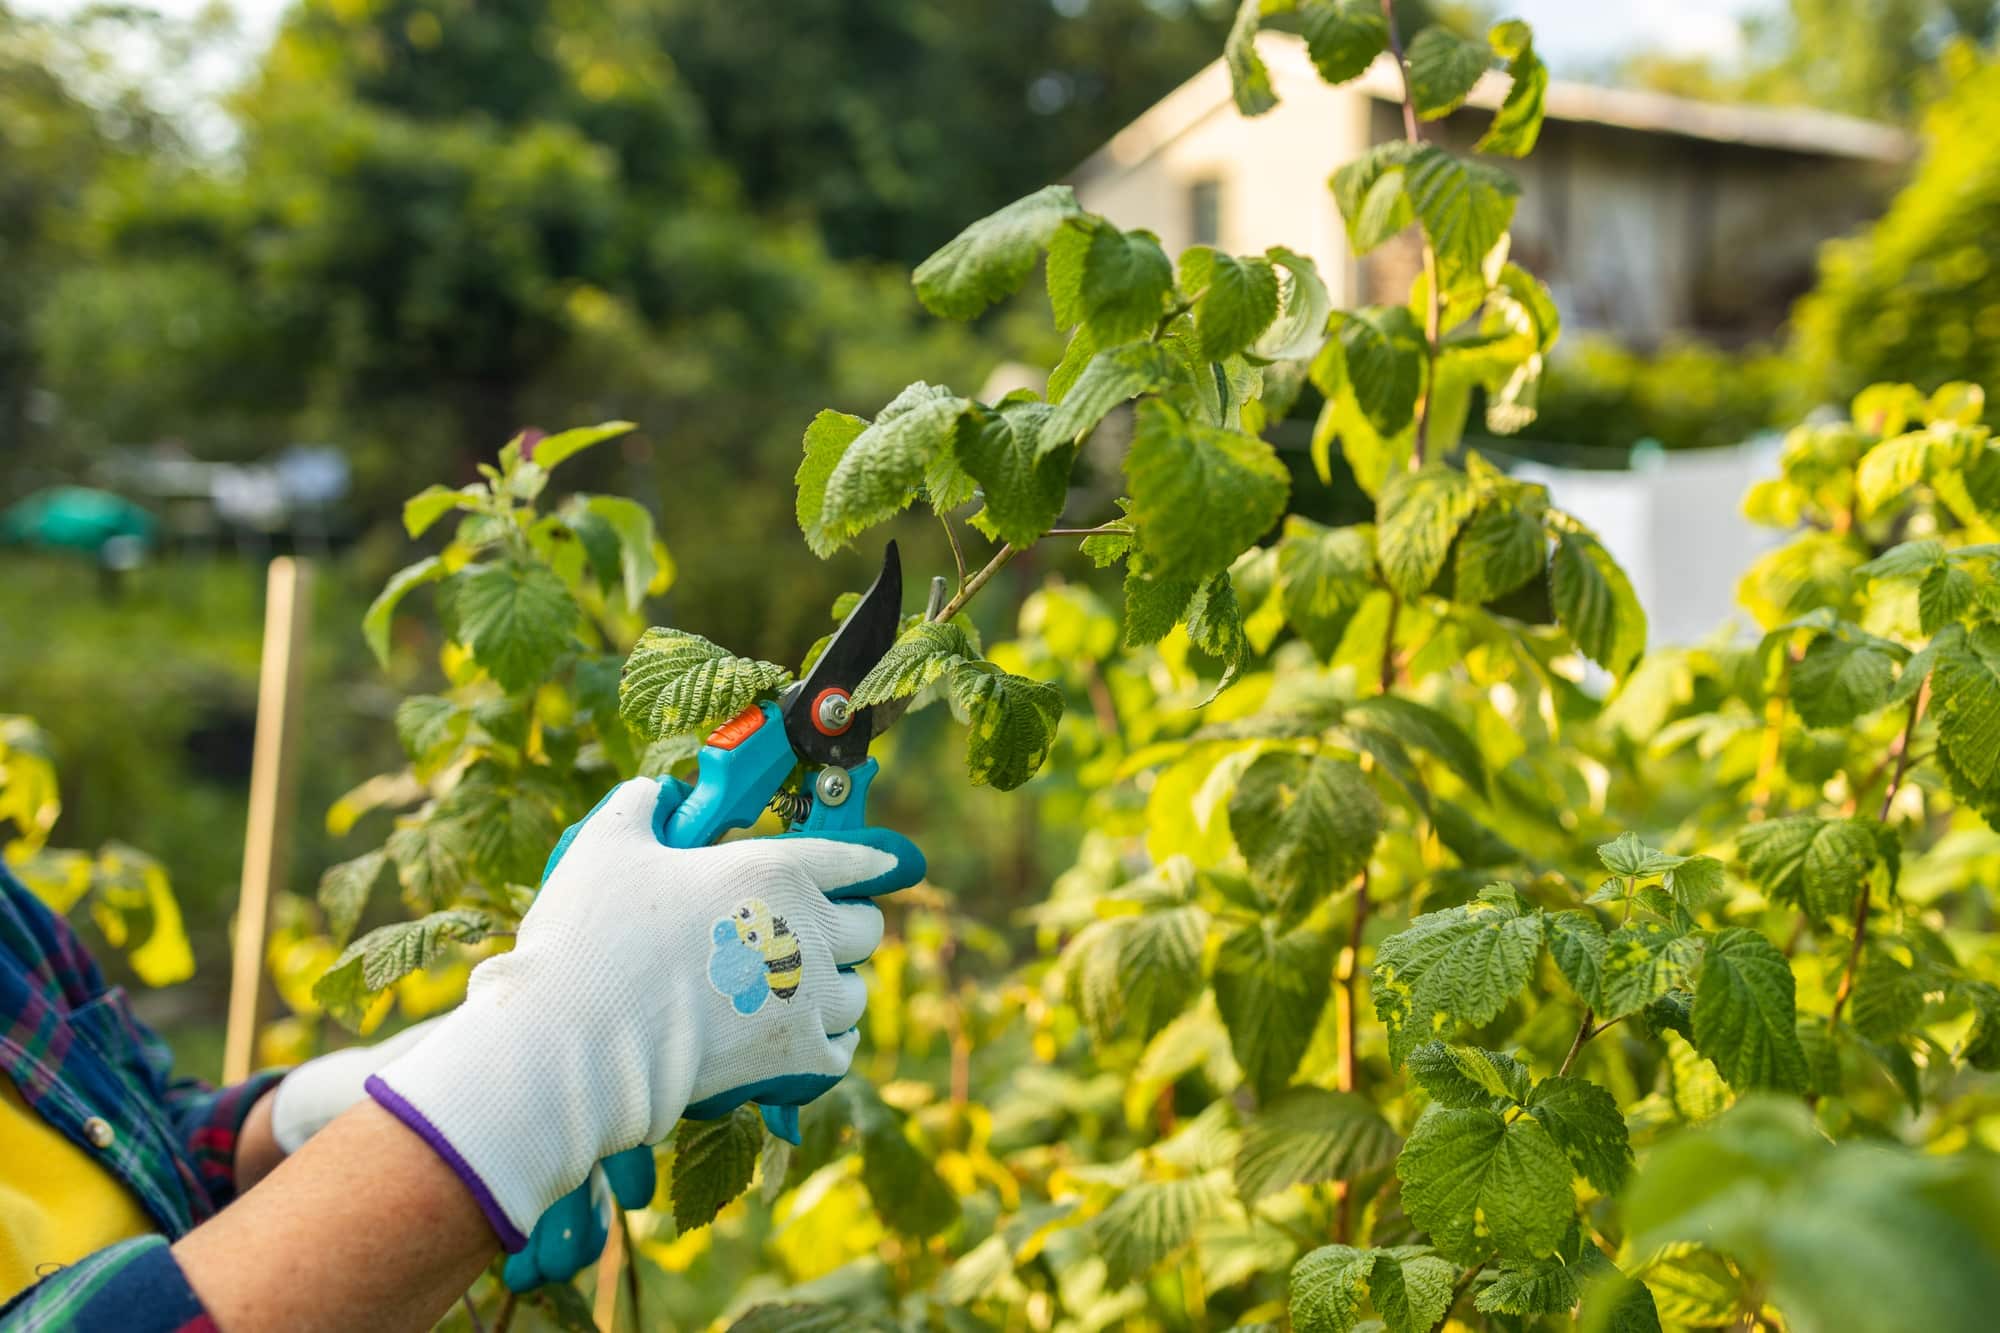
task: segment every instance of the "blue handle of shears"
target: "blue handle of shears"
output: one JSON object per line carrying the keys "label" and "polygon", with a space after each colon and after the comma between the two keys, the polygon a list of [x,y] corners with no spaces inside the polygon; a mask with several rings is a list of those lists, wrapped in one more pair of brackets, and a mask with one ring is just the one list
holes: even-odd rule
{"label": "blue handle of shears", "polygon": [[748,730],[730,731],[747,726],[747,713],[718,730],[698,752],[698,779],[694,789],[658,831],[666,845],[686,849],[709,846],[730,830],[749,827],[761,814],[797,762],[776,704],[767,703],[760,706],[761,720]]}

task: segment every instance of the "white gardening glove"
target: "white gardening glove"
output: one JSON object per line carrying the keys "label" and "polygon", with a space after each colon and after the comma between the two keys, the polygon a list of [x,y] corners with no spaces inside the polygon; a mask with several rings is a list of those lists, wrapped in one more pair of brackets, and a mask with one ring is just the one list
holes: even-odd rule
{"label": "white gardening glove", "polygon": [[313,1135],[366,1096],[364,1082],[403,1051],[418,1043],[440,1019],[428,1019],[371,1046],[352,1046],[308,1061],[287,1072],[275,1091],[272,1104],[272,1130],[277,1143],[287,1155],[294,1153]]}
{"label": "white gardening glove", "polygon": [[746,1102],[800,1105],[834,1085],[851,1064],[867,990],[850,969],[870,956],[882,936],[883,918],[868,898],[919,882],[923,857],[905,837],[881,829],[749,839],[691,851],[666,847],[659,832],[689,790],[683,783],[640,779],[620,784],[560,847],[511,952],[486,960],[472,973],[466,1002],[365,1083],[369,1094],[426,1140],[459,1173],[510,1252],[523,1248],[528,1228],[602,1157],[665,1138],[683,1114],[714,1117]]}

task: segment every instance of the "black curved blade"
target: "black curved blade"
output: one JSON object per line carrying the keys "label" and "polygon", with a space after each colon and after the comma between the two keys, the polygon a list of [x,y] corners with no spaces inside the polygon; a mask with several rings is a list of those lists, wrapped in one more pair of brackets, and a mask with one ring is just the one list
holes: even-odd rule
{"label": "black curved blade", "polygon": [[838,735],[827,736],[814,724],[817,702],[826,690],[836,688],[851,693],[863,677],[879,662],[897,638],[901,616],[902,586],[899,552],[893,540],[886,545],[881,572],[838,629],[806,677],[788,689],[780,702],[787,737],[797,755],[805,762],[853,767],[865,759],[873,733],[872,709],[856,709],[846,730]]}

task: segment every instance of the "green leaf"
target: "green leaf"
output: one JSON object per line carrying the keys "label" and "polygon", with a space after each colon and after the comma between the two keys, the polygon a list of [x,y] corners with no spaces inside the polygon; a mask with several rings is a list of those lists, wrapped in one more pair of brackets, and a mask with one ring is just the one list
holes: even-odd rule
{"label": "green leaf", "polygon": [[1807,1075],[1806,1060],[1795,1031],[1796,1016],[1793,975],[1783,954],[1761,934],[1741,927],[1719,931],[1707,948],[1696,990],[1693,1014],[1695,1047],[1716,1064],[1733,1089],[1771,1088],[1783,1091],[1803,1091]]}
{"label": "green leaf", "polygon": [[531,1291],[518,1296],[519,1305],[534,1311],[561,1333],[597,1333],[597,1324],[590,1304],[576,1286],[566,1282],[547,1282]]}
{"label": "green leaf", "polygon": [[428,557],[403,568],[392,576],[364,614],[362,622],[363,634],[379,665],[387,667],[389,654],[389,635],[395,611],[404,597],[414,588],[443,578],[449,571],[438,557]]}
{"label": "green leaf", "polygon": [[1454,600],[1479,605],[1513,592],[1542,572],[1548,557],[1548,540],[1537,517],[1517,507],[1489,500],[1479,507],[1459,539],[1454,562]]}
{"label": "green leaf", "polygon": [[1414,208],[1406,191],[1406,167],[1419,148],[1399,138],[1378,144],[1367,152],[1337,169],[1329,183],[1346,225],[1351,249],[1356,256],[1367,254],[1414,221]]}
{"label": "green leaf", "polygon": [[1232,1050],[1249,1083],[1263,1101],[1276,1097],[1289,1083],[1309,1045],[1329,996],[1331,971],[1325,964],[1333,945],[1325,934],[1303,927],[1284,933],[1269,919],[1245,924],[1223,942],[1215,958],[1213,983],[1219,1012],[1229,1034]]}
{"label": "green leaf", "polygon": [[562,653],[571,646],[579,610],[559,577],[546,566],[513,560],[466,567],[441,584],[441,611],[453,637],[469,647],[475,660],[506,692],[518,694],[545,679]]}
{"label": "green leaf", "polygon": [[1426,361],[1423,330],[1407,306],[1375,307],[1348,312],[1339,320],[1337,345],[1329,343],[1327,353],[1342,358],[1347,382],[1363,415],[1377,432],[1385,436],[1395,435],[1411,422],[1423,385]]}
{"label": "green leaf", "polygon": [[1675,927],[1656,920],[1636,920],[1625,923],[1606,937],[1600,993],[1600,1019],[1635,1012],[1669,991],[1683,985],[1699,950],[1699,941]]}
{"label": "green leaf", "polygon": [[1602,924],[1586,910],[1546,913],[1543,918],[1546,939],[1551,956],[1579,998],[1593,1008],[1603,1008],[1603,978],[1606,943]]}
{"label": "green leaf", "polygon": [[1092,429],[1119,403],[1163,387],[1172,379],[1172,364],[1166,350],[1149,342],[1133,342],[1108,348],[1094,354],[1054,409],[1043,419],[1033,442],[1037,455],[1053,455]]}
{"label": "green leaf", "polygon": [[399,742],[421,779],[434,773],[455,754],[467,731],[470,715],[450,699],[431,695],[414,695],[401,700],[396,709],[395,726]]}
{"label": "green leaf", "polygon": [[1426,705],[1398,695],[1382,695],[1361,700],[1348,707],[1343,717],[1344,724],[1364,726],[1386,733],[1404,744],[1430,753],[1471,790],[1484,795],[1488,789],[1484,762],[1476,743],[1453,719]]}
{"label": "green leaf", "polygon": [[433,485],[406,501],[403,510],[403,521],[407,534],[413,539],[418,538],[440,518],[455,509],[477,511],[484,507],[488,497],[488,488],[477,483],[458,488]]}
{"label": "green leaf", "polygon": [[1801,719],[1813,727],[1842,727],[1886,704],[1899,661],[1883,641],[1860,635],[1823,634],[1813,639],[1791,671],[1791,696]]}
{"label": "green leaf", "polygon": [[1411,1050],[1406,1064],[1411,1074],[1439,1105],[1456,1108],[1479,1107],[1506,1109],[1495,1101],[1511,1104],[1526,1101],[1532,1080],[1529,1070],[1513,1057],[1484,1049],[1456,1046],[1440,1041],[1428,1041]]}
{"label": "green leaf", "polygon": [[1797,816],[1745,826],[1738,834],[1737,847],[1753,880],[1772,898],[1800,905],[1817,921],[1843,917],[1851,912],[1854,898],[1883,854],[1878,824],[1864,819],[1828,820],[1812,816]]}
{"label": "green leaf", "polygon": [[1975,604],[1977,588],[1971,575],[1955,565],[1946,564],[1935,567],[1923,578],[1919,586],[1920,627],[1925,634],[1935,634],[1949,624],[1957,622]]}
{"label": "green leaf", "polygon": [[547,768],[528,767],[509,773],[492,764],[475,765],[441,805],[439,811],[465,830],[464,851],[472,873],[489,885],[538,883],[549,854],[564,828],[563,808],[567,790]]}
{"label": "green leaf", "polygon": [[1856,1031],[1875,1041],[1888,1041],[1908,1031],[1922,1013],[1925,1005],[1926,983],[1917,971],[1882,951],[1872,949],[1865,956],[1853,989],[1849,1018]]}
{"label": "green leaf", "polygon": [[1539,1120],[1579,1173],[1604,1195],[1614,1195],[1622,1190],[1634,1166],[1626,1122],[1609,1090],[1582,1078],[1562,1076],[1544,1079],[1534,1087],[1527,1101],[1527,1112]]}
{"label": "green leaf", "polygon": [[1475,508],[1477,494],[1463,473],[1441,465],[1431,465],[1417,471],[1394,474],[1384,483],[1378,507],[1377,554],[1384,576],[1391,588],[1408,597],[1419,597],[1437,580],[1456,534]]}
{"label": "green leaf", "polygon": [[1372,787],[1357,765],[1330,757],[1273,751],[1259,756],[1242,775],[1228,803],[1230,828],[1249,865],[1252,878],[1288,912],[1303,911],[1351,881],[1366,866],[1384,824],[1384,811]]}
{"label": "green leaf", "polygon": [[1174,279],[1173,268],[1155,238],[1144,232],[1124,232],[1100,219],[1086,215],[1068,219],[1056,232],[1050,245],[1047,279],[1055,322],[1063,330],[1080,323],[1088,327],[1100,347],[1150,335],[1162,317]]}
{"label": "green leaf", "polygon": [[1124,582],[1125,614],[1123,641],[1127,647],[1137,647],[1156,642],[1167,635],[1180,622],[1190,602],[1201,585],[1199,580],[1159,578],[1149,573],[1139,558],[1129,562]]}
{"label": "green leaf", "polygon": [[1289,1313],[1295,1333],[1348,1333],[1357,1323],[1367,1290],[1367,1281],[1378,1255],[1343,1245],[1329,1245],[1310,1251],[1297,1262],[1291,1271]]}
{"label": "green leaf", "polygon": [[1491,62],[1488,47],[1462,37],[1444,26],[1434,24],[1420,31],[1408,45],[1407,58],[1411,97],[1421,119],[1438,119],[1460,106]]}
{"label": "green leaf", "polygon": [[376,850],[330,867],[323,874],[318,884],[317,899],[327,916],[328,930],[336,944],[346,945],[389,861],[384,851]]}
{"label": "green leaf", "polygon": [[1936,539],[1924,538],[1898,544],[1854,570],[1857,576],[1875,579],[1896,580],[1920,579],[1947,561],[1947,548]]}
{"label": "green leaf", "polygon": [[915,268],[913,284],[920,300],[934,315],[967,321],[1018,289],[1033,270],[1040,253],[1064,221],[1081,213],[1071,186],[1049,185],[971,224]]}
{"label": "green leaf", "polygon": [[953,711],[968,719],[967,766],[973,785],[990,785],[1000,790],[1013,790],[1035,775],[1049,755],[1065,703],[1058,686],[1007,673],[987,662],[967,662],[953,669],[949,681]]}
{"label": "green leaf", "polygon": [[1520,187],[1506,171],[1486,164],[1464,161],[1433,145],[1426,145],[1412,153],[1404,170],[1404,189],[1439,259],[1441,284],[1450,289],[1481,274],[1485,259],[1505,235],[1514,213]]}
{"label": "green leaf", "polygon": [[451,943],[476,943],[499,928],[495,919],[485,912],[466,909],[438,911],[417,920],[392,923],[373,930],[347,946],[324,975],[314,984],[313,995],[327,1010],[346,1021],[357,1020],[369,997],[387,988],[406,975],[431,965]]}
{"label": "green leaf", "polygon": [[910,385],[882,410],[874,422],[852,439],[827,478],[817,532],[826,544],[837,546],[906,508],[938,459],[949,459],[959,419],[968,404],[944,388],[919,381]]}
{"label": "green leaf", "polygon": [[1524,910],[1517,894],[1507,886],[1493,885],[1472,902],[1414,918],[1408,928],[1386,939],[1378,949],[1372,973],[1372,990],[1378,1017],[1387,1026],[1391,1063],[1400,1064],[1415,1045],[1459,1024],[1478,1026],[1491,1021],[1528,980],[1541,948],[1542,930],[1539,914]]}
{"label": "green leaf", "polygon": [[754,1107],[742,1106],[716,1120],[683,1120],[676,1129],[670,1195],[677,1233],[684,1234],[710,1224],[724,1207],[748,1189],[762,1146],[764,1132],[760,1114]]}
{"label": "green leaf", "polygon": [[905,1236],[921,1240],[941,1233],[957,1219],[960,1209],[955,1196],[934,1165],[909,1139],[903,1114],[884,1103],[872,1087],[858,1078],[849,1078],[844,1085],[851,1116],[861,1139],[862,1179],[877,1213],[890,1228]]}
{"label": "green leaf", "polygon": [[1451,1264],[1417,1247],[1401,1247],[1377,1253],[1370,1279],[1371,1294],[1377,1310],[1390,1333],[1429,1333],[1442,1322],[1454,1295],[1455,1270]]}
{"label": "green leaf", "polygon": [[808,427],[804,437],[804,456],[795,475],[797,521],[810,549],[821,558],[828,557],[843,544],[843,539],[828,531],[824,522],[825,497],[828,481],[847,449],[870,424],[862,418],[823,408]]}
{"label": "green leaf", "polygon": [[1196,341],[1202,357],[1215,362],[1250,346],[1271,325],[1278,313],[1279,283],[1271,262],[1261,258],[1239,258],[1205,246],[1194,246],[1181,254],[1179,279],[1182,290],[1195,294],[1193,313]]}
{"label": "green leaf", "polygon": [[1298,1087],[1270,1100],[1245,1127],[1234,1167],[1237,1192],[1249,1203],[1294,1185],[1354,1179],[1386,1168],[1395,1158],[1399,1142],[1394,1130],[1370,1102],[1358,1095],[1314,1087]]}
{"label": "green leaf", "polygon": [[574,428],[544,437],[522,451],[522,462],[531,462],[546,473],[552,471],[563,462],[585,449],[628,433],[637,428],[633,422],[614,421],[593,426]]}
{"label": "green leaf", "polygon": [[2000,773],[2000,626],[1983,625],[1969,634],[1948,630],[1933,642],[1937,652],[1932,669],[1933,697],[1941,744],[1961,773],[1977,788],[1988,789]]}
{"label": "green leaf", "polygon": [[1101,1042],[1111,1040],[1123,1026],[1149,1038],[1189,1006],[1201,988],[1200,961],[1207,916],[1198,906],[1182,905],[1101,920],[1080,933],[1071,946],[1075,953],[1068,979],[1071,993],[1091,1030]]}
{"label": "green leaf", "polygon": [[1118,1288],[1150,1272],[1191,1241],[1198,1225],[1227,1206],[1226,1178],[1220,1171],[1180,1179],[1142,1182],[1124,1189],[1089,1225],[1091,1249],[1105,1260],[1108,1286]]}
{"label": "green leaf", "polygon": [[627,661],[619,686],[620,715],[637,736],[646,741],[675,733],[706,730],[736,715],[749,705],[773,694],[792,679],[789,671],[772,663],[737,657],[701,636],[665,627],[653,627],[642,635]]}
{"label": "green leaf", "polygon": [[1205,707],[1233,683],[1249,650],[1243,616],[1230,573],[1223,571],[1212,576],[1201,584],[1187,603],[1186,624],[1190,642],[1201,652],[1222,662],[1224,671],[1214,689],[1198,706]]}
{"label": "green leaf", "polygon": [[[1279,315],[1251,349],[1256,358],[1274,362],[1307,357],[1316,352],[1325,335],[1332,306],[1330,295],[1311,257],[1283,247],[1271,247],[1265,256],[1280,275]],[[1267,369],[1264,401],[1269,404],[1274,394]],[[1273,423],[1284,414],[1272,409]]]}
{"label": "green leaf", "polygon": [[1559,532],[1550,566],[1551,599],[1558,619],[1580,652],[1616,676],[1624,676],[1644,652],[1647,634],[1647,619],[1624,573],[1595,537],[1582,531]]}
{"label": "green leaf", "polygon": [[978,660],[978,651],[965,628],[956,622],[921,621],[908,628],[855,687],[850,701],[857,709],[911,696],[957,669],[960,665]]}
{"label": "green leaf", "polygon": [[1854,483],[1857,506],[1863,516],[1872,516],[1889,506],[1908,497],[1914,488],[1940,475],[1963,467],[1987,448],[1983,431],[1945,423],[1888,438],[1869,449],[1856,466]]}
{"label": "green leaf", "polygon": [[1254,47],[1265,0],[1242,0],[1225,40],[1223,59],[1229,72],[1233,99],[1238,110],[1245,116],[1259,116],[1274,108],[1277,102],[1267,67]]}
{"label": "green leaf", "polygon": [[1664,853],[1646,844],[1636,834],[1625,832],[1612,841],[1597,848],[1599,858],[1606,868],[1620,875],[1639,877],[1647,877],[1663,874],[1681,864],[1685,858]]}
{"label": "green leaf", "polygon": [[1488,41],[1494,54],[1507,61],[1511,85],[1500,109],[1495,115],[1485,135],[1475,144],[1475,151],[1519,158],[1527,156],[1536,144],[1543,121],[1545,96],[1550,74],[1534,52],[1531,29],[1525,22],[1510,20],[1493,26]]}
{"label": "green leaf", "polygon": [[1336,85],[1360,76],[1387,46],[1387,30],[1379,4],[1371,0],[1310,0],[1299,9],[1299,24],[1311,59],[1322,80]]}
{"label": "green leaf", "polygon": [[1725,887],[1725,872],[1721,862],[1710,856],[1699,855],[1686,858],[1665,873],[1663,885],[1678,903],[1689,912],[1695,912]]}
{"label": "green leaf", "polygon": [[1290,488],[1290,475],[1269,444],[1253,437],[1186,421],[1173,407],[1153,398],[1139,405],[1135,437],[1124,464],[1132,503],[1131,516],[1154,578],[1198,581],[1226,569],[1235,557],[1269,531],[1282,514]]}
{"label": "green leaf", "polygon": [[1432,1109],[1420,1118],[1397,1163],[1404,1208],[1412,1223],[1427,1233],[1441,1254],[1463,1263],[1477,1263],[1496,1250],[1503,1258],[1521,1260],[1542,1257],[1557,1247],[1574,1218],[1570,1164],[1539,1121],[1525,1117],[1509,1123],[1491,1109]]}
{"label": "green leaf", "polygon": [[617,538],[620,571],[627,609],[638,610],[658,571],[654,553],[655,527],[651,513],[632,499],[610,496],[591,496],[586,503],[588,511],[605,521]]}
{"label": "green leaf", "polygon": [[1375,531],[1370,524],[1331,529],[1295,514],[1286,516],[1283,536],[1277,548],[1279,594],[1286,622],[1307,642],[1322,661],[1332,660],[1347,628],[1370,592],[1374,591]]}
{"label": "green leaf", "polygon": [[1515,1315],[1563,1314],[1575,1308],[1581,1297],[1581,1290],[1568,1265],[1558,1256],[1551,1256],[1529,1265],[1503,1267],[1498,1276],[1479,1293],[1475,1305],[1480,1311]]}
{"label": "green leaf", "polygon": [[1061,411],[1039,402],[1021,401],[993,409],[971,403],[959,420],[954,446],[958,466],[979,484],[985,507],[973,521],[984,530],[1020,548],[1030,545],[1060,517],[1068,496],[1069,476],[1075,450],[1061,445],[1046,454],[1039,448],[1045,422]]}

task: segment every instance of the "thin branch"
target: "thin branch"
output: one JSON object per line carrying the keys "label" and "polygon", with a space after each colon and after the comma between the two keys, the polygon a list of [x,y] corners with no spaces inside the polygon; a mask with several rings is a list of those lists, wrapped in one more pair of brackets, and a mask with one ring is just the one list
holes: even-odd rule
{"label": "thin branch", "polygon": [[479,1315],[472,1299],[470,1289],[460,1296],[473,1333],[486,1333],[486,1327]]}
{"label": "thin branch", "polygon": [[937,512],[937,516],[946,533],[954,559],[957,572],[957,584],[960,589],[964,588],[967,575],[962,550],[948,516],[942,512]]}
{"label": "thin branch", "polygon": [[1581,1021],[1567,1053],[1557,1073],[1557,1077],[1563,1077],[1567,1074],[1584,1044],[1594,1036],[1597,1030],[1594,1025],[1594,1010],[1586,1005]]}
{"label": "thin branch", "polygon": [[[1425,386],[1416,406],[1414,443],[1411,465],[1414,469],[1424,465],[1427,449],[1429,416],[1441,328],[1442,315],[1439,270],[1434,246],[1420,230],[1427,295],[1425,356],[1427,367]],[[1406,140],[1414,144],[1424,142],[1419,128],[1410,72],[1395,19],[1393,0],[1380,0],[1389,45],[1401,77],[1403,92],[1401,106]]]}
{"label": "thin branch", "polygon": [[[1871,907],[1871,884],[1864,880],[1857,896],[1853,925],[1853,939],[1846,965],[1834,997],[1828,1019],[1829,1030],[1836,1029],[1840,1014],[1852,991],[1862,959]],[[1908,770],[1910,742],[1929,698],[1929,683],[1927,679],[1913,698],[1905,724],[1893,745],[1895,763],[1878,816],[1878,822],[1886,823]]]}
{"label": "thin branch", "polygon": [[1130,526],[1115,521],[1094,527],[1084,528],[1051,528],[1044,533],[1045,536],[1060,537],[1083,537],[1112,534],[1129,535],[1133,532]]}
{"label": "thin branch", "polygon": [[494,1333],[508,1333],[517,1305],[517,1294],[510,1289],[506,1291],[495,1325]]}
{"label": "thin branch", "polygon": [[1449,1319],[1452,1311],[1464,1297],[1488,1261],[1483,1260],[1470,1267],[1454,1286],[1444,1313],[1432,1328],[1441,1328]]}
{"label": "thin branch", "polygon": [[632,1327],[642,1333],[647,1327],[641,1308],[641,1284],[637,1254],[633,1245],[628,1216],[623,1208],[614,1209],[617,1218],[623,1241],[624,1274],[631,1311]]}
{"label": "thin branch", "polygon": [[949,621],[996,574],[1020,553],[1021,549],[1011,544],[1004,544],[991,560],[968,580],[933,619],[940,621]]}

